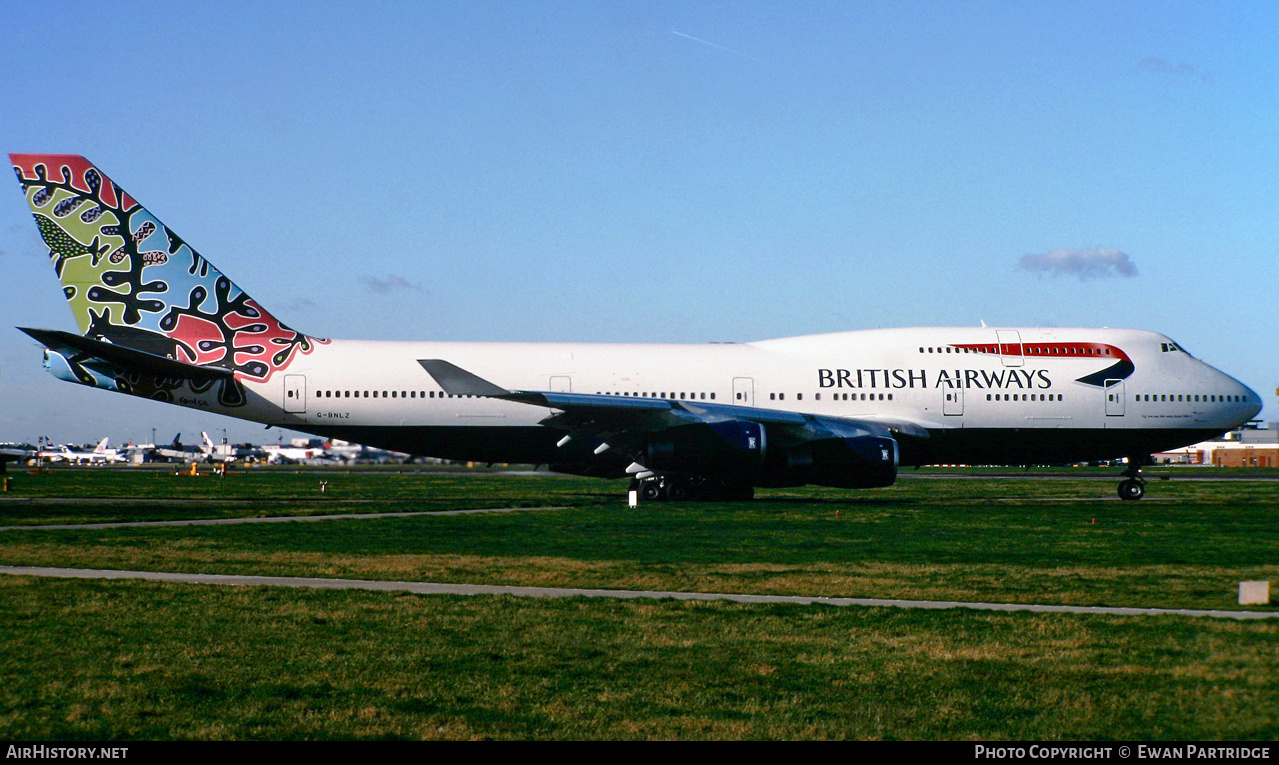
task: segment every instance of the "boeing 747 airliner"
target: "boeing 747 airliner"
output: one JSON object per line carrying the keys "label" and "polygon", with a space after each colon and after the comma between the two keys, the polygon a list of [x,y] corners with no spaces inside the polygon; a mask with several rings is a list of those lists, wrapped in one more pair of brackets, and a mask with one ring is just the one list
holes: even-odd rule
{"label": "boeing 747 airliner", "polygon": [[1139,469],[1152,453],[1191,444],[1239,426],[1260,412],[1260,397],[1240,382],[1193,357],[1167,336],[1147,331],[1101,328],[915,328],[848,332],[735,344],[639,344],[402,342],[323,339],[289,329],[84,158],[78,156],[14,154],[11,158],[79,330],[22,329],[45,346],[45,366],[63,380],[391,450],[458,460],[549,464],[556,471],[605,477],[628,477],[646,499],[689,497],[749,498],[754,488],[815,484],[852,488],[890,485],[902,465],[950,463],[1023,465],[1124,458],[1130,461],[1118,494],[1128,500],[1145,494]]}

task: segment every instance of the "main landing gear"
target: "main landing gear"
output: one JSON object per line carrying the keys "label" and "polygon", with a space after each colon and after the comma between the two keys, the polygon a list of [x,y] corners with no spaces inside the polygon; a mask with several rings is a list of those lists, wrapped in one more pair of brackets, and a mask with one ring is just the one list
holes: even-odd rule
{"label": "main landing gear", "polygon": [[1141,476],[1141,467],[1136,461],[1130,459],[1128,467],[1122,474],[1128,477],[1119,483],[1118,494],[1122,500],[1139,500],[1144,496],[1146,480]]}
{"label": "main landing gear", "polygon": [[637,491],[639,500],[644,502],[657,501],[748,501],[754,497],[754,488],[748,485],[715,481],[701,477],[655,476],[631,480],[631,490]]}

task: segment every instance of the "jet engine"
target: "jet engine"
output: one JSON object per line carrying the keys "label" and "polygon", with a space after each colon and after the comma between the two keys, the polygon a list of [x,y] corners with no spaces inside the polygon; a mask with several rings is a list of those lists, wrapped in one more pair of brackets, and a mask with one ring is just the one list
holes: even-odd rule
{"label": "jet engine", "polygon": [[784,470],[790,479],[800,483],[810,483],[843,488],[866,488],[888,486],[895,482],[899,458],[898,444],[895,439],[885,436],[866,435],[852,437],[823,439],[799,444],[786,449]]}
{"label": "jet engine", "polygon": [[650,437],[645,444],[643,464],[651,470],[699,473],[708,472],[708,466],[716,466],[715,472],[736,472],[762,465],[766,457],[766,430],[762,424],[750,421],[734,420],[701,425],[693,425],[667,429]]}

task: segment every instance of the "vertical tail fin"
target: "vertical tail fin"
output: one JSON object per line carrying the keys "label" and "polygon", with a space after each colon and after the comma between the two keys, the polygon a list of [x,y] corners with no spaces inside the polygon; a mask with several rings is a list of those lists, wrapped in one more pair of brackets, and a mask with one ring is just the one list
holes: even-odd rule
{"label": "vertical tail fin", "polygon": [[286,327],[83,157],[71,155],[10,154],[11,159],[82,335],[194,364],[231,368],[238,377],[263,383],[299,355],[309,353],[319,341]]}

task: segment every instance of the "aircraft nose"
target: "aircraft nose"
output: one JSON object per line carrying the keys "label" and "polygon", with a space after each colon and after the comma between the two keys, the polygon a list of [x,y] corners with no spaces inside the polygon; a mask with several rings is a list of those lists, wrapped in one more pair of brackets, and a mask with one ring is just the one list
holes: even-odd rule
{"label": "aircraft nose", "polygon": [[1238,427],[1255,418],[1263,408],[1262,397],[1246,385],[1231,376],[1221,373],[1225,378],[1228,385],[1233,394],[1232,398],[1239,403],[1231,409],[1237,422],[1233,427]]}
{"label": "aircraft nose", "polygon": [[1259,414],[1263,407],[1262,399],[1258,394],[1247,386],[1240,383],[1239,384],[1244,392],[1244,401],[1247,402],[1244,412],[1246,416],[1246,420],[1252,420]]}
{"label": "aircraft nose", "polygon": [[1263,408],[1263,400],[1256,392],[1235,378],[1218,369],[1210,367],[1209,386],[1217,391],[1219,402],[1224,395],[1225,406],[1216,410],[1220,416],[1217,425],[1227,430],[1237,429],[1256,417]]}

